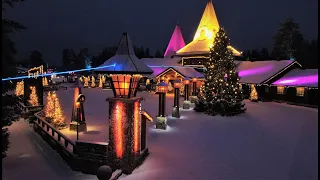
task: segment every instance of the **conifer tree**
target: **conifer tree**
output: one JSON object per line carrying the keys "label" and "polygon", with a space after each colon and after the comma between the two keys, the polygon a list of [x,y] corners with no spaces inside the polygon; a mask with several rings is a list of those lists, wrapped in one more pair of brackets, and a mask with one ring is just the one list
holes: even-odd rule
{"label": "conifer tree", "polygon": [[249,99],[253,102],[257,102],[258,100],[258,94],[254,85],[251,85],[251,91]]}
{"label": "conifer tree", "polygon": [[31,106],[39,106],[38,97],[37,95],[35,86],[32,86],[30,87],[31,91],[29,102]]}
{"label": "conifer tree", "polygon": [[213,45],[210,49],[210,58],[206,61],[205,66],[205,70],[204,77],[205,75],[204,88],[204,95],[203,99],[205,106],[205,110],[208,114],[213,115],[217,115],[217,114],[230,116],[242,113],[246,110],[244,106],[242,93],[239,89],[239,78],[234,61],[232,51],[228,48],[230,45],[230,41],[227,36],[223,28],[220,28],[216,35]]}
{"label": "conifer tree", "polygon": [[92,76],[91,86],[93,89],[96,85],[95,84],[95,78],[96,77]]}
{"label": "conifer tree", "polygon": [[45,116],[49,118],[54,118],[54,113],[55,109],[53,94],[55,94],[55,92],[51,93],[50,91],[47,96],[47,103],[45,109]]}
{"label": "conifer tree", "polygon": [[60,127],[65,125],[65,118],[63,114],[63,113],[58,97],[54,97],[54,107],[55,105],[54,112],[54,117],[53,121],[56,126]]}
{"label": "conifer tree", "polygon": [[84,87],[88,87],[89,85],[89,77],[84,77]]}
{"label": "conifer tree", "polygon": [[103,80],[102,75],[99,80],[99,88],[102,88],[103,86]]}
{"label": "conifer tree", "polygon": [[15,90],[15,95],[18,96],[22,96],[24,93],[24,81],[22,80],[23,81],[17,82]]}

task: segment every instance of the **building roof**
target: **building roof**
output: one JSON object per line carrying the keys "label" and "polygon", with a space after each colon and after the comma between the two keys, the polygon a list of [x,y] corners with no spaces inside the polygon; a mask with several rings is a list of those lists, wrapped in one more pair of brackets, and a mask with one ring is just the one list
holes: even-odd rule
{"label": "building roof", "polygon": [[169,42],[165,52],[164,55],[164,57],[169,57],[173,55],[179,50],[185,46],[185,42],[182,35],[180,27],[177,24],[176,26]]}
{"label": "building roof", "polygon": [[[195,54],[199,55],[204,54],[208,54],[210,50],[210,46],[212,45],[214,41],[215,35],[218,31],[220,26],[219,25],[217,17],[212,3],[211,0],[209,0],[206,5],[204,12],[201,19],[194,37],[193,41],[188,44],[177,52],[178,57],[179,56]],[[237,51],[237,50],[230,46],[229,47],[232,51],[234,56],[240,56],[241,52]]]}
{"label": "building roof", "polygon": [[173,58],[167,57],[163,58],[143,58],[139,60],[143,62],[143,63],[147,65],[154,71],[151,75],[151,77],[157,77],[157,76],[165,71],[169,70],[170,68],[177,72],[183,76],[185,77],[189,77],[194,78],[192,77],[202,78],[203,76],[203,74],[196,71],[193,67],[181,66],[182,65],[177,62],[179,62],[181,58],[175,57]]}
{"label": "building roof", "polygon": [[309,87],[318,87],[318,69],[294,69],[286,73],[282,78],[271,84],[274,85],[290,86]]}
{"label": "building roof", "polygon": [[[152,74],[153,70],[146,65],[136,57],[131,40],[128,34],[127,33],[123,33],[116,53],[114,56],[107,60],[101,65],[95,71],[107,73],[121,73],[136,74],[134,73],[143,74]],[[108,66],[109,67],[104,67],[104,66]]]}
{"label": "building roof", "polygon": [[296,61],[288,60],[283,60],[279,61],[275,60],[269,60],[267,61],[243,61],[238,65],[236,69],[240,77],[241,77],[239,83],[258,84],[267,83],[274,76],[296,63],[298,63]]}

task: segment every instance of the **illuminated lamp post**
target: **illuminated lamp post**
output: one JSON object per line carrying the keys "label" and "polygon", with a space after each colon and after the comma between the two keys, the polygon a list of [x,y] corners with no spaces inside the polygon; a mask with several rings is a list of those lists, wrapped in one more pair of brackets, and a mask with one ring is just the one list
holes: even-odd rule
{"label": "illuminated lamp post", "polygon": [[159,82],[161,83],[157,84],[157,90],[156,94],[159,94],[159,106],[157,119],[156,124],[156,129],[162,129],[166,130],[167,124],[167,118],[165,114],[166,98],[166,94],[168,90],[168,84],[167,84],[164,82]]}
{"label": "illuminated lamp post", "polygon": [[191,103],[189,100],[189,88],[191,79],[187,77],[186,77],[183,82],[185,87],[184,88],[184,96],[183,109],[190,109],[190,105]]}
{"label": "illuminated lamp post", "polygon": [[69,131],[76,131],[77,133],[77,139],[78,141],[79,132],[86,132],[87,130],[86,122],[85,120],[84,107],[85,97],[82,93],[81,89],[83,86],[79,80],[80,79],[76,79],[75,85],[72,87],[74,87],[74,91],[73,106],[71,119]]}
{"label": "illuminated lamp post", "polygon": [[192,96],[190,96],[190,101],[191,103],[195,103],[197,100],[197,78],[192,78]]}
{"label": "illuminated lamp post", "polygon": [[181,82],[180,80],[176,79],[177,80],[173,81],[174,85],[174,104],[172,113],[172,117],[180,118],[179,105],[180,92]]}
{"label": "illuminated lamp post", "polygon": [[108,67],[97,70],[97,72],[111,75],[107,78],[110,81],[111,87],[114,97],[109,97],[105,100],[109,103],[109,131],[108,158],[109,162],[122,169],[125,174],[130,174],[143,160],[148,154],[148,150],[146,142],[146,121],[148,120],[152,121],[151,116],[144,111],[141,110],[141,103],[142,97],[136,97],[138,84],[143,74],[152,74],[153,70],[138,59],[135,54],[131,41],[127,33],[123,33],[122,37],[115,55],[106,61],[103,65],[104,66],[110,65]]}

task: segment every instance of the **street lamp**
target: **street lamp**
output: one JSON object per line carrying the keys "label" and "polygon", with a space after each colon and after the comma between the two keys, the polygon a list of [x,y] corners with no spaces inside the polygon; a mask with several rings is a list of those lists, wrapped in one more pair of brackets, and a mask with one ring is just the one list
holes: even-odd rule
{"label": "street lamp", "polygon": [[96,72],[104,74],[109,74],[108,80],[110,82],[114,97],[109,97],[105,100],[109,103],[109,132],[108,155],[109,161],[114,163],[115,166],[125,169],[129,172],[133,170],[138,164],[141,164],[144,158],[148,153],[148,149],[146,146],[146,120],[152,120],[148,114],[141,110],[141,103],[142,97],[136,97],[138,84],[142,74],[152,74],[153,70],[136,57],[131,41],[127,33],[123,33],[115,55],[102,64]]}
{"label": "street lamp", "polygon": [[189,87],[191,79],[187,77],[186,77],[183,82],[185,87],[184,89],[185,93],[184,91],[184,98],[185,96],[183,104],[183,109],[190,109],[190,106],[191,102],[189,100]]}
{"label": "street lamp", "polygon": [[172,113],[172,117],[180,118],[179,105],[180,90],[181,86],[181,81],[177,79],[174,82],[173,80],[174,86],[173,84],[174,88],[174,104]]}
{"label": "street lamp", "polygon": [[196,78],[192,78],[192,96],[190,96],[190,101],[191,103],[195,103],[197,100],[197,83],[198,79]]}
{"label": "street lamp", "polygon": [[156,129],[162,129],[166,130],[167,124],[167,118],[165,114],[166,94],[168,90],[168,84],[164,82],[159,82],[161,83],[157,84],[157,90],[156,94],[159,94],[159,106],[157,119],[156,124]]}

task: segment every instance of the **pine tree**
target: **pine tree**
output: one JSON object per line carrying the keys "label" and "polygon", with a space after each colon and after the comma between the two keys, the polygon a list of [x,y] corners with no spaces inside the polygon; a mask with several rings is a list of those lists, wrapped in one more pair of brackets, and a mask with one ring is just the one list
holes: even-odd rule
{"label": "pine tree", "polygon": [[249,99],[253,102],[258,102],[258,94],[254,85],[251,85],[251,91]]}
{"label": "pine tree", "polygon": [[35,86],[32,86],[30,87],[31,91],[30,98],[29,102],[31,106],[39,106],[38,97],[37,95]]}
{"label": "pine tree", "polygon": [[234,115],[241,113],[245,111],[243,100],[242,93],[239,89],[239,79],[232,53],[232,51],[227,47],[230,46],[230,41],[227,36],[223,28],[220,28],[216,35],[213,45],[210,49],[210,57],[205,64],[205,71],[204,75],[205,79],[204,84],[204,94],[202,105],[204,102],[206,112],[211,115],[215,115],[219,114],[223,116],[225,115],[229,116]]}
{"label": "pine tree", "polygon": [[84,87],[88,87],[89,85],[89,77],[84,77]]}
{"label": "pine tree", "polygon": [[60,104],[59,100],[56,96],[54,99],[54,107],[55,105],[54,112],[54,117],[53,121],[56,126],[60,127],[65,125],[65,117],[63,116],[63,112],[61,107]]}
{"label": "pine tree", "polygon": [[54,100],[55,92],[51,93],[50,91],[47,96],[47,103],[45,109],[45,116],[49,118],[54,118],[54,113],[55,109]]}
{"label": "pine tree", "polygon": [[103,80],[102,75],[99,80],[99,88],[102,88],[103,86]]}
{"label": "pine tree", "polygon": [[96,85],[95,84],[95,78],[96,77],[92,76],[91,86],[93,89]]}
{"label": "pine tree", "polygon": [[17,82],[15,91],[15,95],[18,96],[22,96],[24,93],[24,81],[23,80],[19,82]]}

